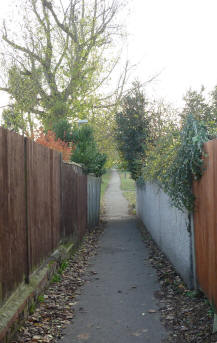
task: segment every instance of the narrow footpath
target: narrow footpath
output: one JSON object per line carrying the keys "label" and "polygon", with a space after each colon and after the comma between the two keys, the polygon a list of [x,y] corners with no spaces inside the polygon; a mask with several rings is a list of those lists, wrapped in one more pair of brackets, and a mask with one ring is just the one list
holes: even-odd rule
{"label": "narrow footpath", "polygon": [[160,321],[160,316],[158,309],[157,301],[154,294],[159,288],[158,281],[154,270],[148,262],[148,252],[142,240],[141,235],[137,227],[135,218],[128,215],[128,202],[123,196],[120,189],[120,179],[117,172],[113,171],[109,186],[105,195],[106,226],[105,230],[100,239],[97,255],[91,258],[87,272],[88,276],[88,281],[81,289],[81,293],[76,300],[78,302],[75,311],[75,317],[71,325],[65,329],[65,337],[59,342],[66,343],[77,343],[81,342],[98,343],[132,343],[136,342],[159,343],[168,336]]}

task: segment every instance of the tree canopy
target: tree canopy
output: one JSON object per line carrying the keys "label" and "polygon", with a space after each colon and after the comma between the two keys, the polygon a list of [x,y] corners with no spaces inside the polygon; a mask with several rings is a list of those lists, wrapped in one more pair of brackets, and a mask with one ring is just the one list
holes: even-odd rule
{"label": "tree canopy", "polygon": [[71,151],[71,161],[81,164],[85,173],[94,173],[97,177],[102,175],[105,171],[106,155],[103,153],[101,153],[95,140],[93,127],[88,124],[84,125],[80,127],[77,125],[73,127],[70,125],[66,119],[63,119],[53,125],[53,130],[58,140],[65,142],[74,147]]}
{"label": "tree canopy", "polygon": [[100,177],[105,171],[104,166],[106,162],[106,154],[100,153],[96,144],[93,133],[93,129],[88,125],[85,125],[80,128],[74,128],[72,132],[72,139],[75,145],[75,150],[72,151],[71,160],[77,163],[82,164],[84,172],[87,173],[92,173],[96,175],[94,176]]}
{"label": "tree canopy", "polygon": [[[23,9],[22,32],[15,37],[10,31],[6,22],[4,23],[2,39],[5,43],[3,55],[6,74],[5,84],[0,89],[10,94],[12,111],[5,113],[8,124],[13,125],[14,115],[28,113],[26,120],[31,126],[35,118],[46,128],[50,128],[53,121],[63,118],[84,118],[96,107],[103,107],[107,101],[101,94],[100,90],[116,64],[117,59],[105,59],[105,51],[110,48],[113,40],[121,31],[116,19],[120,6],[120,2],[115,0],[68,0],[63,2],[59,0],[52,1],[44,0],[26,0]],[[18,120],[17,124],[22,126],[22,122]],[[121,84],[118,89],[121,90]]]}
{"label": "tree canopy", "polygon": [[130,171],[133,179],[137,179],[141,174],[141,170],[144,163],[146,152],[146,145],[148,141],[149,137],[150,130],[150,120],[148,114],[147,104],[145,96],[143,91],[139,83],[134,83],[133,87],[129,93],[123,97],[121,107],[121,111],[116,114],[116,121],[117,125],[116,132],[116,139],[118,144],[118,148],[122,157],[126,161],[128,170]]}

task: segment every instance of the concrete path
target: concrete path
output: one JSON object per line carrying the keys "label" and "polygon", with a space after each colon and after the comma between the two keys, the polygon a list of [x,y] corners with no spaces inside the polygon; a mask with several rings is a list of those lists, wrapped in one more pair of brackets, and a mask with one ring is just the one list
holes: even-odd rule
{"label": "concrete path", "polygon": [[115,219],[120,220],[125,218],[129,218],[128,209],[128,202],[120,190],[120,178],[117,172],[113,170],[112,174],[108,189],[107,190],[104,197],[105,211],[105,215],[104,219],[110,221],[111,221]]}
{"label": "concrete path", "polygon": [[159,288],[158,282],[154,271],[148,261],[148,253],[142,240],[139,232],[136,226],[136,219],[128,215],[128,204],[120,190],[120,184],[119,175],[114,171],[107,191],[105,197],[105,205],[108,222],[105,231],[101,237],[97,255],[91,259],[86,276],[89,281],[81,288],[81,295],[77,298],[76,313],[73,323],[65,331],[65,337],[60,341],[63,343],[77,343],[81,342],[96,343],[133,343],[135,342],[160,343],[167,335],[160,322],[160,318],[157,303],[154,294]]}

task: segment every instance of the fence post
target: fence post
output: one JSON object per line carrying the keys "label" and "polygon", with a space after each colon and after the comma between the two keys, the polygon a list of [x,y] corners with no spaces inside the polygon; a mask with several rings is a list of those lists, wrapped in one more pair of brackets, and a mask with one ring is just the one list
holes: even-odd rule
{"label": "fence post", "polygon": [[66,236],[64,223],[63,218],[63,183],[62,168],[63,164],[62,153],[60,153],[60,240],[62,240]]}
{"label": "fence post", "polygon": [[97,206],[98,214],[98,221],[97,225],[99,225],[100,217],[100,202],[101,188],[101,180],[102,180],[100,176],[98,186],[98,208]]}
{"label": "fence post", "polygon": [[28,285],[29,284],[30,266],[30,241],[29,236],[28,209],[28,175],[27,156],[27,137],[25,137],[24,140],[24,166],[25,184],[25,219],[26,237],[26,270],[25,281]]}
{"label": "fence post", "polygon": [[52,148],[49,152],[50,162],[49,160],[50,174],[50,209],[50,216],[51,234],[51,243],[52,251],[53,251],[55,246],[54,239],[54,217],[53,219],[54,213],[54,209],[53,190],[53,156],[53,152]]}

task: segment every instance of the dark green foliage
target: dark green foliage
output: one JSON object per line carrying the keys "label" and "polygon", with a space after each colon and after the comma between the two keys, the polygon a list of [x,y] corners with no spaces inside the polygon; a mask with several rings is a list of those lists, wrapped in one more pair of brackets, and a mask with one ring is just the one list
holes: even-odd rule
{"label": "dark green foliage", "polygon": [[66,120],[68,119],[60,119],[60,120],[54,123],[52,129],[53,132],[55,132],[57,140],[59,137],[62,141],[67,142],[72,142],[72,128],[71,124]]}
{"label": "dark green foliage", "polygon": [[94,139],[93,130],[90,126],[86,125],[79,128],[74,128],[72,132],[72,139],[76,146],[76,149],[72,152],[71,160],[77,163],[82,164],[85,174],[91,173],[95,174],[98,178],[99,177],[106,172],[104,167],[106,160],[106,155],[99,152]]}
{"label": "dark green foliage", "polygon": [[180,132],[180,144],[177,150],[172,164],[166,173],[167,177],[163,179],[168,181],[163,184],[163,189],[167,192],[173,205],[181,210],[187,209],[189,212],[193,211],[194,205],[194,196],[192,190],[193,179],[199,180],[203,172],[203,161],[204,153],[203,148],[204,142],[208,141],[208,136],[206,126],[199,120],[195,119],[193,115],[189,114],[184,121],[183,126]]}
{"label": "dark green foliage", "polygon": [[72,128],[70,123],[65,119],[61,119],[53,124],[53,130],[56,134],[56,138],[60,138],[62,140],[66,142],[72,142],[76,149],[72,152],[71,161],[78,163],[83,165],[83,169],[86,174],[91,173],[95,174],[96,176],[100,176],[105,173],[104,167],[106,160],[106,155],[99,152],[95,141],[93,133],[93,129],[88,125],[77,127]]}
{"label": "dark green foliage", "polygon": [[130,172],[133,179],[136,180],[141,174],[141,170],[144,163],[146,152],[146,144],[149,137],[149,121],[146,109],[147,104],[142,90],[140,86],[137,82],[133,88],[130,94],[124,97],[122,103],[122,111],[116,114],[116,121],[117,125],[116,132],[116,139],[118,144],[118,148],[123,158],[127,164],[127,168]]}
{"label": "dark green foliage", "polygon": [[202,120],[206,122],[210,121],[210,115],[211,113],[209,105],[206,101],[204,94],[205,90],[203,86],[199,92],[194,90],[189,89],[184,97],[185,105],[182,112],[181,116],[184,118],[190,114],[196,119],[198,120]]}
{"label": "dark green foliage", "polygon": [[208,131],[209,139],[216,138],[217,134],[217,87],[211,92],[209,98],[207,99],[204,94],[205,90],[203,86],[200,91],[191,90],[191,89],[187,92],[184,98],[185,102],[185,105],[181,115],[182,118],[186,118],[187,115],[192,114],[195,119],[199,120],[204,122],[206,126]]}

